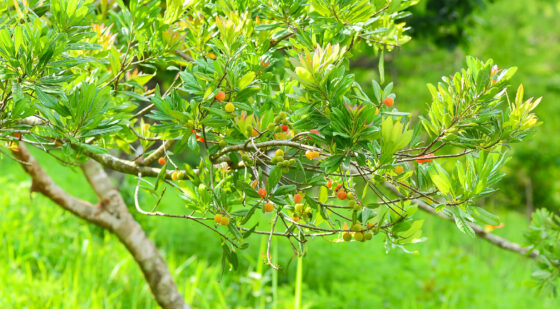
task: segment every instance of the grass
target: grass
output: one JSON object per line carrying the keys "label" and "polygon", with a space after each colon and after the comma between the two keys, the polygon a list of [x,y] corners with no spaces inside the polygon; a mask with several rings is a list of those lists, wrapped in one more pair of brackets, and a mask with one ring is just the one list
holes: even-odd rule
{"label": "grass", "polygon": [[[378,239],[365,243],[332,243],[319,239],[311,241],[302,269],[301,308],[558,308],[560,303],[557,299],[542,299],[522,283],[530,277],[532,263],[526,258],[504,251],[479,240],[467,238],[450,223],[426,216],[425,233],[428,241],[412,246],[418,254],[408,254],[396,249],[386,254],[382,241]],[[4,172],[0,180],[0,236],[3,245],[0,253],[0,308],[152,308],[156,307],[140,272],[133,260],[115,237],[72,216],[41,196],[34,194],[31,200],[29,193],[30,181],[17,165],[5,159],[0,162],[0,169]],[[255,237],[247,250],[240,252],[240,270],[221,273],[220,246],[216,235],[190,222],[162,218],[138,217],[160,248],[185,299],[197,308],[274,308],[294,308],[297,262],[287,244],[280,240],[275,248],[282,270],[276,273],[262,263],[263,238]],[[79,173],[56,173],[60,168],[51,159],[38,156],[59,184],[81,198],[92,200],[93,196]],[[521,232],[527,225],[526,218],[512,211],[502,216],[506,226],[497,233],[518,241],[522,238]],[[182,207],[171,201],[166,201],[165,207]]]}

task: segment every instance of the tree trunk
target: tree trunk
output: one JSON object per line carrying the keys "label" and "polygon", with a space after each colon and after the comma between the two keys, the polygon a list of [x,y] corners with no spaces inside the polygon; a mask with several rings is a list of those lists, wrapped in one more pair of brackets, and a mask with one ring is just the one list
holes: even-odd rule
{"label": "tree trunk", "polygon": [[150,288],[158,304],[163,308],[189,308],[180,294],[165,262],[154,244],[147,236],[142,228],[129,212],[119,192],[113,185],[110,179],[97,162],[90,160],[81,165],[82,171],[99,198],[99,203],[95,205],[72,196],[57,185],[53,181],[29,152],[24,144],[20,144],[18,149],[12,151],[24,169],[32,178],[31,192],[39,192],[47,197],[63,208],[71,212],[75,215],[87,221],[105,228],[115,234],[126,247],[139,265]]}

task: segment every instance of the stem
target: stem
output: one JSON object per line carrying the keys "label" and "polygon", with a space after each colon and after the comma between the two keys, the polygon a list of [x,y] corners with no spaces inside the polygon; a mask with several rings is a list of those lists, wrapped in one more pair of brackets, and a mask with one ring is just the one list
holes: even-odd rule
{"label": "stem", "polygon": [[295,299],[294,308],[296,309],[300,309],[301,303],[301,297],[302,281],[303,261],[303,257],[298,255],[297,260],[297,265],[296,280],[295,295]]}

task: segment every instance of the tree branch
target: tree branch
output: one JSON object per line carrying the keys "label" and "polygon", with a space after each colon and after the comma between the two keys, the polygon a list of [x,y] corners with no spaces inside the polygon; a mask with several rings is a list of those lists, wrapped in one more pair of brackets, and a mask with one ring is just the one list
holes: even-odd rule
{"label": "tree branch", "polygon": [[147,236],[142,228],[129,212],[122,197],[100,165],[94,161],[90,160],[80,166],[83,172],[99,199],[99,204],[95,205],[73,197],[56,184],[33,157],[24,144],[20,143],[19,147],[15,148],[12,152],[26,172],[32,177],[31,191],[39,192],[47,197],[60,206],[87,221],[105,228],[115,234],[126,247],[140,267],[159,305],[163,308],[190,308],[183,300],[170,273],[166,263],[160,255],[155,245]]}
{"label": "tree branch", "polygon": [[[478,237],[483,239],[494,245],[506,250],[517,253],[530,258],[534,259],[538,259],[541,257],[537,251],[533,251],[529,252],[529,248],[525,248],[518,244],[503,238],[487,232],[481,227],[477,225],[472,223],[468,223],[469,225],[474,231]],[[422,210],[433,215],[448,221],[454,222],[453,218],[441,213],[436,212],[433,207],[418,199],[414,199],[413,202]],[[401,193],[400,193],[396,187],[389,183],[385,183],[384,186],[394,193],[396,195],[402,198],[406,197]]]}

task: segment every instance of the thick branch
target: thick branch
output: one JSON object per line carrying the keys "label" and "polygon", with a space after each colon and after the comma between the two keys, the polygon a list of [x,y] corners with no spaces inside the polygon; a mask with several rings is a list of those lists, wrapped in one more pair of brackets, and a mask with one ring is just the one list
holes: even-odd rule
{"label": "thick branch", "polygon": [[85,176],[106,209],[119,219],[117,224],[112,226],[112,230],[127,248],[139,265],[159,305],[164,308],[190,308],[185,303],[183,298],[179,292],[166,264],[154,244],[148,237],[140,225],[132,216],[129,212],[126,205],[119,192],[113,185],[110,179],[99,163],[89,160],[81,166]]}
{"label": "thick branch", "polygon": [[89,182],[99,198],[100,202],[96,205],[78,199],[70,195],[56,184],[33,157],[24,144],[20,143],[19,147],[12,151],[15,157],[32,179],[32,191],[39,192],[47,197],[60,206],[87,221],[105,228],[114,233],[127,248],[139,265],[159,305],[163,308],[189,308],[178,291],[165,262],[154,245],[149,239],[142,228],[129,212],[121,196],[99,164],[91,160],[84,163],[81,167]]}

